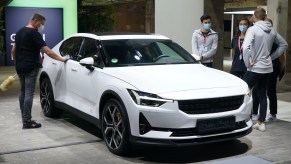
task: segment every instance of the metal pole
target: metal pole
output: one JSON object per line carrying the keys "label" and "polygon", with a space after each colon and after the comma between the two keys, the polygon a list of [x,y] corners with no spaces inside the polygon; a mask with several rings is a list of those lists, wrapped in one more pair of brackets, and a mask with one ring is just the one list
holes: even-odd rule
{"label": "metal pole", "polygon": [[[233,38],[233,33],[234,29],[233,31],[234,27],[234,14],[232,14],[231,19],[231,42]],[[232,61],[232,53],[230,48],[230,58]]]}

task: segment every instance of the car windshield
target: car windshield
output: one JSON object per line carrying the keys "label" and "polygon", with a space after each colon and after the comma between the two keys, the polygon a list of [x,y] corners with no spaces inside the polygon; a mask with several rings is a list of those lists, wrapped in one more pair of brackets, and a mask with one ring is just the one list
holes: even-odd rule
{"label": "car windshield", "polygon": [[102,43],[106,55],[108,60],[107,65],[110,67],[122,66],[137,65],[147,65],[168,64],[179,64],[200,63],[194,59],[187,51],[177,44],[170,40],[148,39],[121,39],[119,40],[103,40]]}

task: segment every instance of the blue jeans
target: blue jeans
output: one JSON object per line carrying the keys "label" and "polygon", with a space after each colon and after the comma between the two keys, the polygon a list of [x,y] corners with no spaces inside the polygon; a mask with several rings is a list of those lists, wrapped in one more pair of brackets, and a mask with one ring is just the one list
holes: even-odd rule
{"label": "blue jeans", "polygon": [[[254,106],[254,105],[259,104],[260,106],[259,118],[258,119],[259,121],[264,122],[266,117],[267,107],[267,89],[269,80],[271,73],[261,74],[253,72],[247,71],[244,76],[243,79],[248,85],[250,89],[254,89],[252,91],[252,93],[255,98],[254,100],[253,98],[253,114],[258,114],[258,112]],[[258,97],[255,97],[256,96]]]}
{"label": "blue jeans", "polygon": [[22,120],[23,124],[30,122],[32,117],[31,115],[31,111],[32,107],[34,94],[36,83],[37,78],[39,70],[39,68],[36,68],[27,74],[18,74],[20,81],[20,87],[21,89],[19,97],[19,103],[22,116]]}

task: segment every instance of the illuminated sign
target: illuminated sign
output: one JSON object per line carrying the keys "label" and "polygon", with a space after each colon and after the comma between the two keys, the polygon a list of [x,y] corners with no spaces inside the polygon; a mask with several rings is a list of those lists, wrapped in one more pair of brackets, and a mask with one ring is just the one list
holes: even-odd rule
{"label": "illuminated sign", "polygon": [[54,47],[57,43],[63,39],[63,9],[61,8],[36,8],[14,7],[6,7],[5,10],[5,22],[6,46],[6,50],[7,54],[6,59],[6,64],[9,65],[13,65],[13,61],[12,59],[11,52],[12,46],[15,40],[15,36],[18,30],[20,30],[20,29],[28,24],[31,18],[34,13],[39,13],[43,15],[46,19],[45,26],[44,30],[40,33],[45,41],[50,48]]}

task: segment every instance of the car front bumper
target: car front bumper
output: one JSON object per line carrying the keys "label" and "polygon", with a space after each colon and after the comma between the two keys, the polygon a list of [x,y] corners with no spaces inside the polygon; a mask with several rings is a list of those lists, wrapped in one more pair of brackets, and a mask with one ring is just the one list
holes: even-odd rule
{"label": "car front bumper", "polygon": [[[187,146],[203,144],[218,142],[228,140],[239,138],[244,136],[247,135],[252,132],[252,122],[251,120],[247,122],[248,126],[247,127],[242,129],[229,132],[212,134],[210,135],[197,135],[189,137],[171,137],[167,139],[163,139],[162,137],[158,138],[151,138],[143,136],[144,137],[130,136],[130,142],[134,144],[144,145],[163,146]],[[156,133],[155,136],[158,134],[161,135],[161,132],[150,132],[152,133]],[[166,136],[170,132],[164,132]]]}
{"label": "car front bumper", "polygon": [[[158,108],[154,109],[139,106],[135,106],[135,112],[130,113],[136,113],[134,117],[134,123],[131,121],[131,142],[138,143],[169,145],[190,145],[202,143],[216,142],[219,141],[242,137],[248,134],[252,131],[252,122],[250,118],[252,107],[252,99],[245,97],[241,106],[237,109],[229,111],[217,113],[199,114],[188,114],[180,110],[177,103],[178,102],[168,103]],[[231,124],[227,123],[229,122],[228,118],[231,118]],[[228,126],[231,125],[231,127],[224,128],[224,126]],[[206,127],[206,131],[200,129]],[[221,124],[217,126],[216,124]]]}

